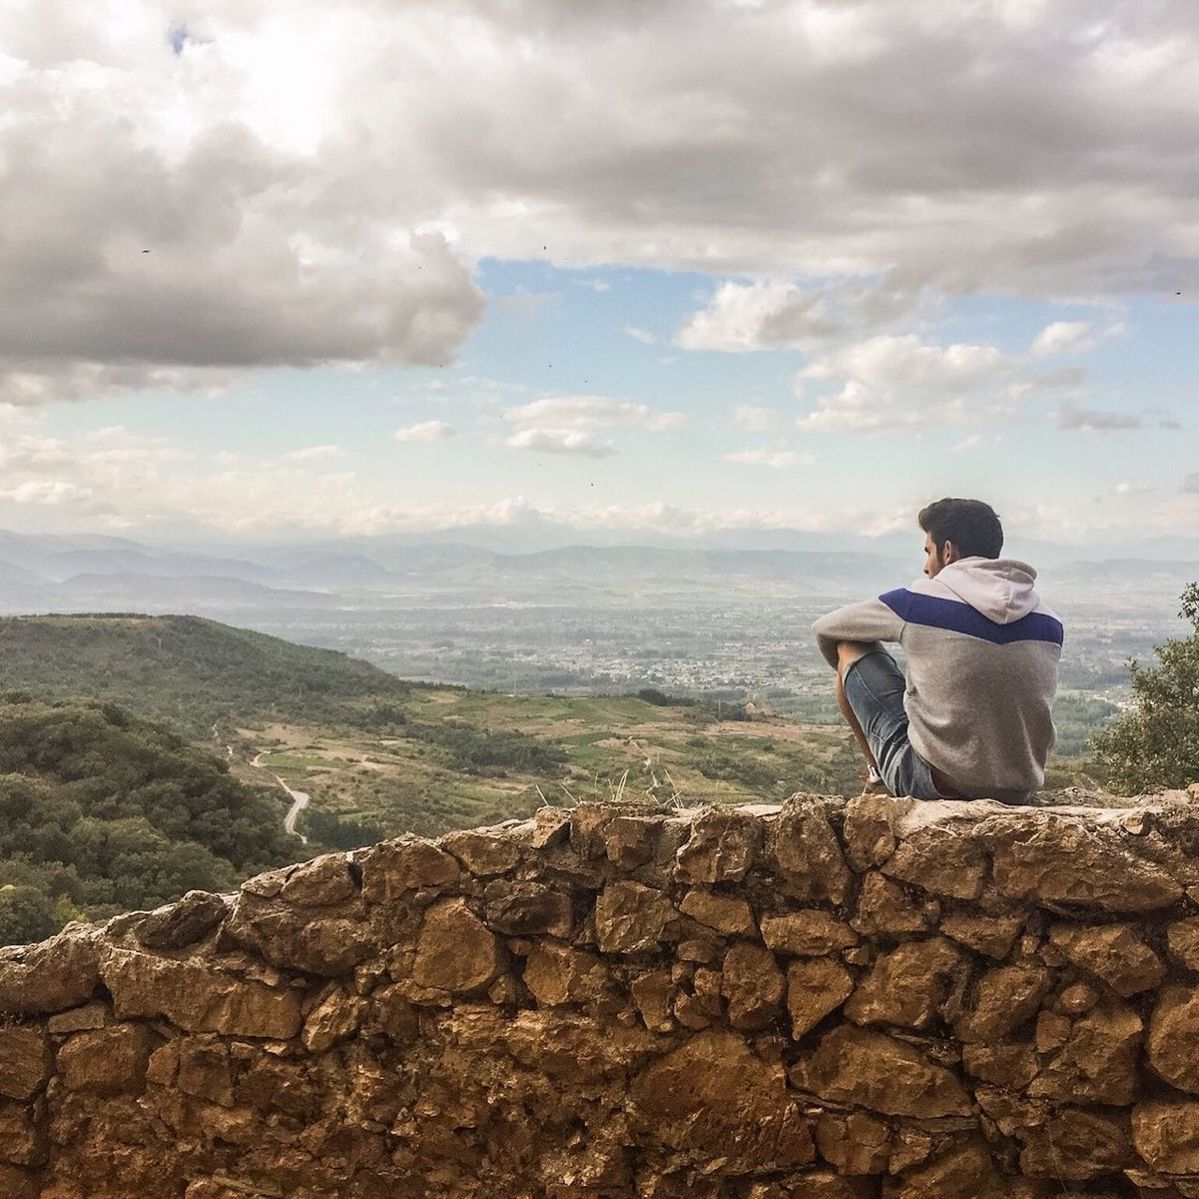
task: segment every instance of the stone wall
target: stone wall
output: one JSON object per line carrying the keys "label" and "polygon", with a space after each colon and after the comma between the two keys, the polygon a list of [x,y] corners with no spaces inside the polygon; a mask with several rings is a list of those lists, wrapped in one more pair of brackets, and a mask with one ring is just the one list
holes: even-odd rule
{"label": "stone wall", "polygon": [[1124,809],[1007,809],[995,804],[797,797],[782,807],[671,812],[593,807],[542,811],[535,821],[426,841],[408,838],[262,875],[228,897],[194,893],[175,904],[0,955],[0,1199],[243,1199],[247,1196],[376,1199],[866,1199],[998,1199],[1014,1195],[1199,1197],[1199,804],[1180,793]]}

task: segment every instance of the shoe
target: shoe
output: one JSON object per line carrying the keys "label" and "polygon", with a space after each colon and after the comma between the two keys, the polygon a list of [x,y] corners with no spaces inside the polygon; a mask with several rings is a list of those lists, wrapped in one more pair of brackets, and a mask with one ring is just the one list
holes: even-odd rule
{"label": "shoe", "polygon": [[882,776],[875,768],[871,767],[868,771],[862,789],[861,795],[882,794],[888,794],[888,790]]}

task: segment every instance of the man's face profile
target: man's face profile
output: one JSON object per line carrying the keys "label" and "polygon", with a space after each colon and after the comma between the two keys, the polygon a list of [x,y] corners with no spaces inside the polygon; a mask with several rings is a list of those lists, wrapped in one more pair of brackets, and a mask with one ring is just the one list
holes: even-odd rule
{"label": "man's face profile", "polygon": [[[924,550],[926,558],[923,570],[924,574],[930,578],[935,577],[946,563],[943,558],[941,549],[935,543],[930,533],[926,533],[924,544]],[[941,548],[948,548],[948,542],[946,546]]]}

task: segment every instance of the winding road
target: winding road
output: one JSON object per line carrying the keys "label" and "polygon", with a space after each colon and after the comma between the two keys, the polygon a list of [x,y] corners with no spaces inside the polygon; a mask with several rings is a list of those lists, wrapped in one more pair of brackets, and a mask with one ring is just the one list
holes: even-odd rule
{"label": "winding road", "polygon": [[[307,838],[302,834],[297,833],[295,826],[299,814],[310,803],[310,794],[291,789],[279,775],[272,775],[278,784],[292,798],[292,804],[284,819],[284,829],[287,834],[298,836],[302,844],[307,844]],[[261,764],[262,757],[266,756],[267,751],[259,751],[251,761],[251,765],[258,769],[268,769]]]}

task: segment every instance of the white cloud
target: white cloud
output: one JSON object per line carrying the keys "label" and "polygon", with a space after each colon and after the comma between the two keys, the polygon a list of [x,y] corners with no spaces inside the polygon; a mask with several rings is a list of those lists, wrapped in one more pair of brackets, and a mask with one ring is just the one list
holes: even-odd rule
{"label": "white cloud", "polygon": [[722,461],[747,465],[762,466],[778,469],[803,464],[810,464],[815,460],[811,455],[792,451],[746,450],[722,454]]}
{"label": "white cloud", "polygon": [[0,490],[0,497],[23,505],[30,504],[55,506],[85,502],[93,498],[93,490],[64,480],[30,480],[10,489]]}
{"label": "white cloud", "polygon": [[344,452],[340,447],[334,444],[321,444],[303,448],[283,454],[281,460],[291,462],[308,462],[329,460],[343,456]]}
{"label": "white cloud", "polygon": [[1051,323],[1044,328],[1033,341],[1030,351],[1035,358],[1061,354],[1081,353],[1092,348],[1098,343],[1089,323],[1080,321],[1070,322],[1061,321]]}
{"label": "white cloud", "polygon": [[989,392],[1015,365],[994,346],[962,343],[941,347],[923,343],[915,334],[898,336],[884,335],[844,347],[812,362],[796,375],[799,390],[805,382],[839,384],[839,391],[817,397],[813,410],[799,418],[799,426],[818,431],[872,431],[949,424],[965,424],[993,416],[1012,402]]}
{"label": "white cloud", "polygon": [[439,420],[431,420],[409,426],[398,428],[393,435],[396,441],[403,443],[425,443],[443,440],[453,437],[457,430],[446,422]]}
{"label": "white cloud", "polygon": [[643,329],[634,326],[626,325],[624,329],[625,334],[634,340],[646,345],[652,345],[656,344],[656,339],[653,334]]}
{"label": "white cloud", "polygon": [[[630,17],[627,5],[478,4],[442,5],[206,3],[189,17],[190,37],[174,52],[164,32],[177,16],[159,0],[124,0],[116,21],[109,6],[42,0],[6,24],[0,193],[0,393],[29,404],[132,387],[276,365],[444,363],[483,313],[471,265],[482,258],[646,266],[736,277],[679,334],[694,349],[806,344],[852,312],[855,337],[878,326],[866,310],[929,294],[1005,293],[1053,297],[1177,291],[1198,260],[1191,157],[1180,150],[1177,114],[1195,108],[1199,23],[1188,0],[1136,6],[1121,0],[992,0],[966,4],[929,0],[914,10],[883,1],[730,4],[720,0],[665,0]],[[744,277],[854,281],[862,297],[771,282],[745,284]],[[869,280],[902,282],[868,301]]]}
{"label": "white cloud", "polygon": [[542,453],[573,454],[596,458],[608,457],[615,453],[615,447],[609,442],[602,441],[593,434],[578,430],[531,428],[514,433],[505,440],[505,444],[511,448]]}
{"label": "white cloud", "polygon": [[711,350],[741,352],[788,346],[804,347],[821,342],[841,331],[842,326],[829,316],[824,298],[820,293],[806,294],[794,285],[775,281],[765,281],[749,284],[725,283],[718,288],[708,306],[690,316],[677,335],[676,344],[690,350]]}
{"label": "white cloud", "polygon": [[679,412],[659,412],[644,405],[597,396],[575,395],[543,398],[506,411],[505,418],[514,424],[525,427],[581,430],[622,426],[640,427],[652,432],[659,432],[677,427],[683,423],[683,414]]}
{"label": "white cloud", "polygon": [[[1095,348],[1103,342],[1126,335],[1128,328],[1122,320],[1113,320],[1101,328],[1095,328],[1089,321],[1051,322],[1035,338],[1030,348],[1030,353],[1034,358],[1083,353]],[[1071,368],[1065,368],[1041,377],[1038,381],[1041,385],[1055,385],[1059,379],[1071,380]]]}
{"label": "white cloud", "polygon": [[1130,496],[1148,494],[1155,492],[1158,489],[1153,485],[1142,483],[1136,483],[1124,481],[1117,484],[1113,490],[1115,495],[1122,496]]}
{"label": "white cloud", "polygon": [[20,233],[0,245],[0,396],[23,404],[107,394],[132,387],[195,386],[252,368],[333,363],[440,364],[450,359],[483,312],[483,299],[466,264],[439,233],[416,233],[417,211],[388,212],[375,182],[349,179],[350,143],[335,136],[341,117],[332,93],[345,83],[344,68],[320,35],[330,23],[311,5],[288,23],[261,12],[206,6],[207,32],[173,54],[165,36],[169,15],[158,0],[127,0],[120,17],[51,0],[20,20],[22,29],[6,43],[5,120],[0,129],[0,227]]}

